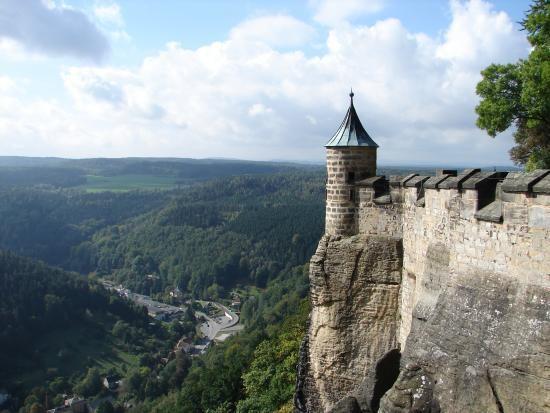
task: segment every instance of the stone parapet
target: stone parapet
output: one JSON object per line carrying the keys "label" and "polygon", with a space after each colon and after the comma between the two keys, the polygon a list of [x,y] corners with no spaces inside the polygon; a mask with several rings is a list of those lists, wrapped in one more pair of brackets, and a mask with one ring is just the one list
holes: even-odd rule
{"label": "stone parapet", "polygon": [[[547,218],[535,206],[550,206],[550,170],[538,170],[531,173],[483,172],[476,169],[468,169],[457,175],[446,169],[439,176],[421,176],[414,174],[403,177],[392,177],[388,180],[383,176],[372,177],[356,184],[359,200],[356,220],[358,221],[357,230],[361,233],[372,233],[365,223],[372,220],[373,212],[367,209],[396,204],[411,203],[418,207],[426,207],[425,193],[428,189],[439,193],[447,192],[452,193],[454,213],[465,219],[474,218],[478,220],[499,223],[518,223],[548,226]],[[534,207],[532,214],[537,216],[530,218],[527,209],[530,205]],[[385,225],[376,225],[378,229]]]}

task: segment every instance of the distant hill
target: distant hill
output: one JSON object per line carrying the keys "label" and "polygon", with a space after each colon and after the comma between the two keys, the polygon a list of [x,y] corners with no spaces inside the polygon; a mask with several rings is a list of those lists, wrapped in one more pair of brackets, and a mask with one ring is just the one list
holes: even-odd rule
{"label": "distant hill", "polygon": [[[317,241],[323,229],[324,204],[323,173],[301,171],[266,175],[226,177],[195,185],[178,194],[163,207],[150,213],[98,231],[82,248],[83,255],[91,257],[92,270],[112,277],[138,291],[149,293],[161,292],[168,286],[177,286],[197,297],[207,297],[209,288],[221,288],[227,291],[238,283],[263,286],[283,269],[302,264],[314,251]],[[160,276],[151,280],[147,275],[152,273]]]}
{"label": "distant hill", "polygon": [[[274,173],[315,167],[290,163],[261,162],[223,159],[152,158],[101,158],[79,159],[16,157],[0,157],[0,187],[15,186],[49,185],[55,187],[79,187],[86,189],[89,185],[91,189],[119,190],[138,189],[170,188],[198,181],[227,176]],[[103,178],[105,185],[96,185]],[[157,178],[151,181],[151,177]]]}

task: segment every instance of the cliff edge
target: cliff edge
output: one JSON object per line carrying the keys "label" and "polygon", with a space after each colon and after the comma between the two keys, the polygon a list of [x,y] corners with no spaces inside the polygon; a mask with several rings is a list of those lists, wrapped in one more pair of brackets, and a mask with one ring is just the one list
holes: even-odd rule
{"label": "cliff edge", "polygon": [[326,236],[322,238],[310,264],[310,294],[312,305],[308,335],[306,341],[307,350],[302,351],[299,395],[303,396],[298,402],[303,410],[310,412],[327,410],[359,384],[370,366],[389,349],[397,347],[399,289],[401,277],[402,257],[401,239],[388,237],[356,235],[351,237]]}
{"label": "cliff edge", "polygon": [[310,271],[312,309],[308,333],[301,350],[295,408],[301,412],[377,412],[394,413],[417,412],[542,412],[550,410],[550,216],[550,171],[545,170],[529,173],[498,173],[467,170],[461,173],[442,173],[434,177],[412,175],[402,178],[372,177],[355,185],[355,234],[324,235],[311,262]]}

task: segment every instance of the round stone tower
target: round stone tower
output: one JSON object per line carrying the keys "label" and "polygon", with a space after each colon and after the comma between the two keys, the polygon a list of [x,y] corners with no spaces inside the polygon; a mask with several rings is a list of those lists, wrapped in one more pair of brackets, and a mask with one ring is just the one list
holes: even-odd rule
{"label": "round stone tower", "polygon": [[357,233],[356,206],[358,202],[355,183],[361,180],[376,175],[376,157],[378,145],[372,139],[361,124],[355,109],[353,101],[353,90],[350,94],[350,106],[342,123],[337,131],[325,146],[327,151],[326,215],[325,227],[325,233],[332,235],[353,235]]}

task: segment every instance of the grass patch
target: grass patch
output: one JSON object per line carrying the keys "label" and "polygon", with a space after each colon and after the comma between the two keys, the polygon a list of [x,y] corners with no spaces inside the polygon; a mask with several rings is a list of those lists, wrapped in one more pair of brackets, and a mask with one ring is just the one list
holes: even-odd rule
{"label": "grass patch", "polygon": [[134,190],[168,190],[173,189],[179,186],[176,176],[136,174],[128,174],[126,175],[107,176],[93,175],[86,175],[87,183],[76,187],[89,192],[103,192],[107,191],[114,192],[122,192]]}

